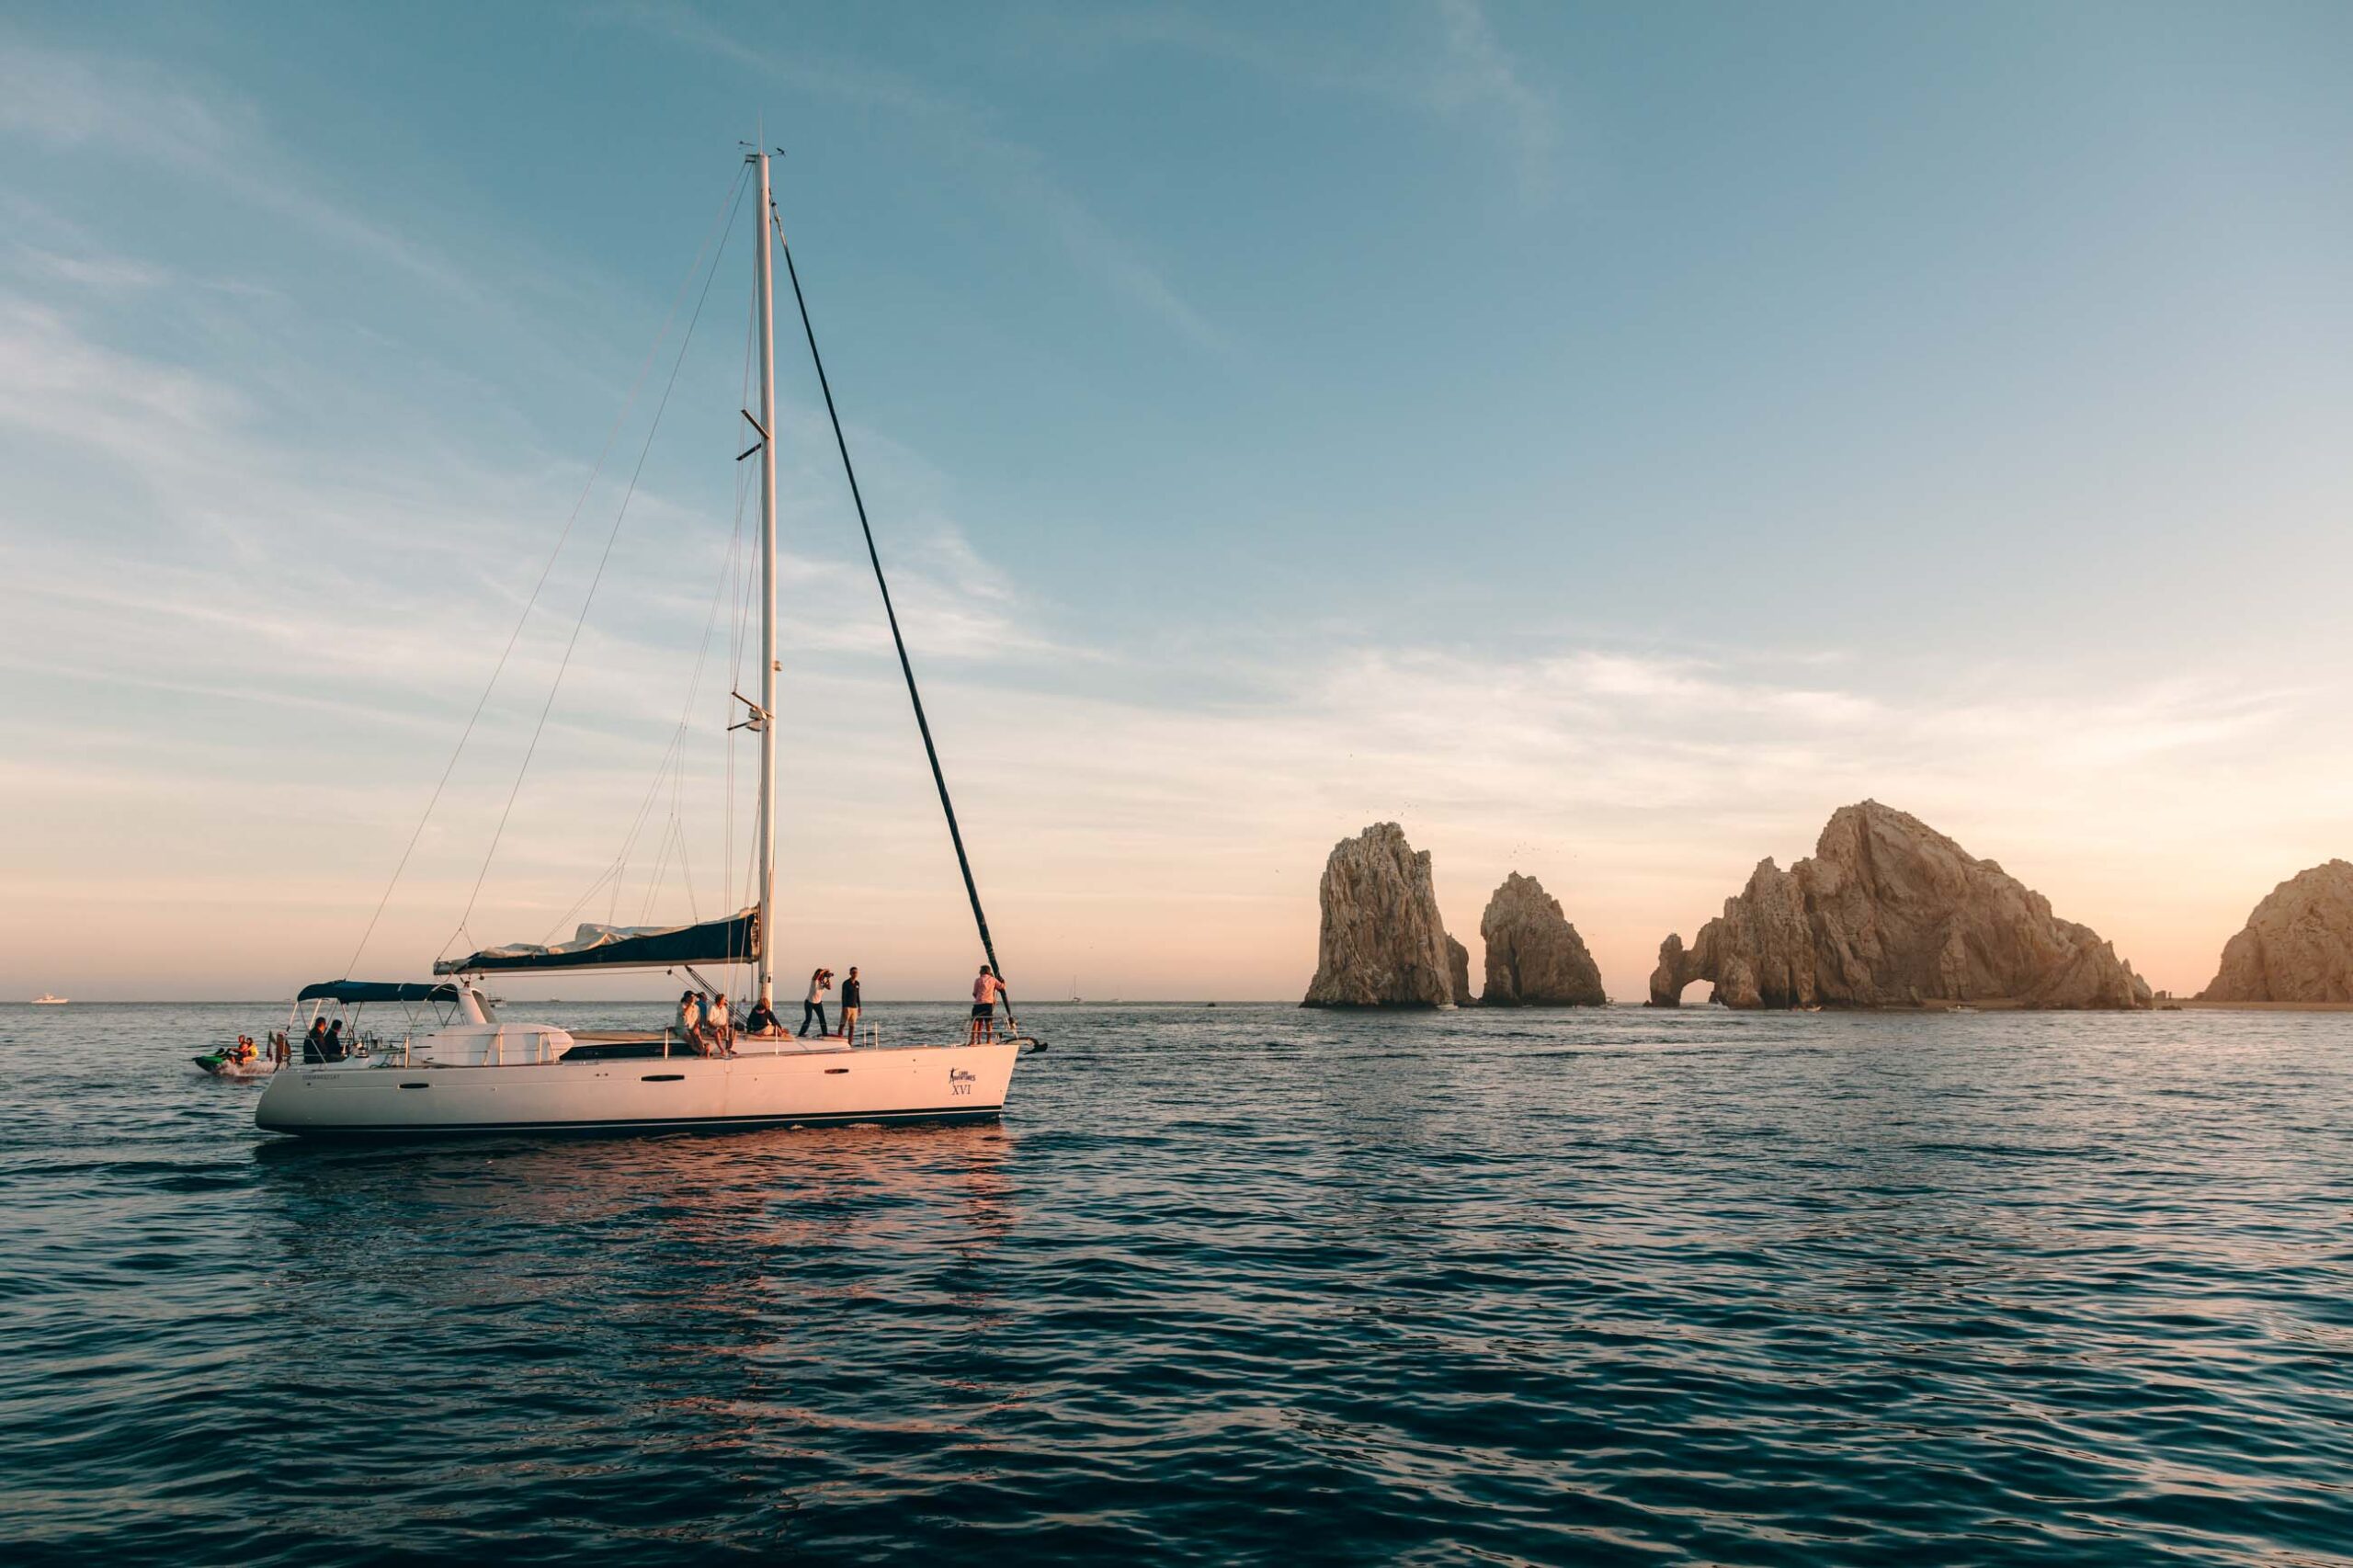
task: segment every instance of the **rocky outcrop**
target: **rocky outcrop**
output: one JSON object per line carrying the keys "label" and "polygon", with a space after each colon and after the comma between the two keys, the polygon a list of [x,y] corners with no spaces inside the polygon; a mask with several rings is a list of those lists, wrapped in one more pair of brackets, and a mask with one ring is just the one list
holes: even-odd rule
{"label": "rocky outcrop", "polygon": [[1446,1006],[1454,1004],[1454,960],[1435,899],[1429,854],[1413,850],[1397,824],[1385,822],[1334,846],[1320,884],[1322,915],[1318,968],[1302,1006]]}
{"label": "rocky outcrop", "polygon": [[2199,999],[2220,1002],[2353,1002],[2353,863],[2334,858],[2282,882],[2256,905],[2244,928],[2224,945],[2217,975]]}
{"label": "rocky outcrop", "polygon": [[1678,936],[1666,938],[1649,988],[1654,1005],[1673,1006],[1695,979],[1713,982],[1712,999],[1734,1007],[1876,1007],[1996,1001],[2046,1008],[2126,1008],[2148,1005],[2150,990],[2107,942],[2086,926],[2054,917],[2047,899],[1906,813],[1869,801],[1835,812],[1811,857],[1783,872],[1769,858],[1759,863],[1745,887],[1686,949]]}
{"label": "rocky outcrop", "polygon": [[1453,995],[1457,1006],[1469,1006],[1472,998],[1470,977],[1469,954],[1466,947],[1449,934],[1446,940],[1449,960],[1449,977]]}
{"label": "rocky outcrop", "polygon": [[1600,1006],[1607,1002],[1597,966],[1557,901],[1547,894],[1539,881],[1513,871],[1496,890],[1480,923],[1486,958],[1483,1005],[1560,1004]]}

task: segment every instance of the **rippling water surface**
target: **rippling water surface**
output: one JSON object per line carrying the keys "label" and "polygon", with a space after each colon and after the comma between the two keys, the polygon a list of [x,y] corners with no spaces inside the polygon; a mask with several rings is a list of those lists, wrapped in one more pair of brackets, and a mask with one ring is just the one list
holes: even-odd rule
{"label": "rippling water surface", "polygon": [[[1358,1017],[1271,1007],[1062,1007],[1033,1015],[1053,1049],[1024,1064],[1002,1125],[346,1150],[277,1142],[251,1127],[255,1090],[197,1076],[191,1051],[267,1020],[256,1006],[0,1007],[0,1532],[11,1557],[280,1563],[494,1555],[513,1563],[1005,1553],[1030,1562],[1089,1558],[1733,1562],[2353,1562],[2353,1016],[1766,1017],[1707,1009]],[[613,1023],[653,1009],[546,1007],[511,1013]]]}

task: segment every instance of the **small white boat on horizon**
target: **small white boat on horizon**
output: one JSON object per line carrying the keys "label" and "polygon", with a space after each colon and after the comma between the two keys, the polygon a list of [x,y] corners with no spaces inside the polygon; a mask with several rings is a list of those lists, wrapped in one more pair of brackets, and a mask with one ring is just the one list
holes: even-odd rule
{"label": "small white boat on horizon", "polygon": [[32,999],[30,1006],[64,1006],[69,1004],[69,998],[52,994],[46,993]]}
{"label": "small white boat on horizon", "polygon": [[[694,966],[740,967],[739,995],[756,999],[765,1024],[774,1015],[776,903],[778,647],[773,256],[791,259],[772,208],[767,151],[747,155],[757,187],[754,278],[759,413],[745,410],[760,460],[758,699],[733,692],[760,751],[752,906],[725,916],[664,927],[582,925],[570,943],[494,946],[435,964],[430,983],[335,980],[304,986],[283,1031],[270,1037],[265,1056],[280,1062],[255,1111],[266,1131],[316,1137],[372,1138],[554,1131],[597,1133],[848,1122],[971,1120],[998,1116],[1024,1045],[1006,998],[1004,1029],[977,1006],[963,1040],[886,1044],[870,1017],[857,1038],[796,1039],[778,1024],[748,1034],[749,1012],[738,1009],[732,1028],[574,1031],[548,1023],[502,1021],[475,976],[551,971],[683,971],[707,998],[722,994]],[[853,472],[849,486],[990,973],[1002,974]],[[402,1028],[376,1030],[365,1008],[404,1008]],[[811,328],[809,347],[830,416],[835,412]],[[847,472],[849,453],[836,415],[834,431]]]}

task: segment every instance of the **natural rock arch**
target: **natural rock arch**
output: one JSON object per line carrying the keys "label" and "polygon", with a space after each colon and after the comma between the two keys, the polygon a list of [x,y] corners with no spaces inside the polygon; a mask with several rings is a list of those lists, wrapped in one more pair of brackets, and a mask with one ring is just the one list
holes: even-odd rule
{"label": "natural rock arch", "polygon": [[1713,982],[1711,999],[1733,1007],[1885,1006],[1980,1001],[2052,1008],[2129,1008],[2149,1005],[2150,989],[2095,931],[2054,916],[2046,898],[1908,814],[1870,800],[1835,812],[1811,857],[1783,872],[1768,858],[1687,949],[1677,935],[1665,940],[1649,987],[1654,1005],[1673,1006],[1694,980]]}

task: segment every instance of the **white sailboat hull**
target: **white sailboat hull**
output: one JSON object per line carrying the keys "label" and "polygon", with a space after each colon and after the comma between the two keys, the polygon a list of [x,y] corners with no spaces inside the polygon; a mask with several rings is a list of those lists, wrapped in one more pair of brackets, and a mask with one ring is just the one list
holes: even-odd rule
{"label": "white sailboat hull", "polygon": [[256,1123],[265,1131],[304,1136],[354,1138],[556,1131],[612,1132],[851,1122],[970,1120],[994,1118],[1003,1110],[1019,1047],[1009,1041],[981,1044],[753,1054],[711,1058],[687,1056],[486,1065],[415,1065],[392,1057],[316,1065],[290,1065],[275,1075],[256,1108]]}

